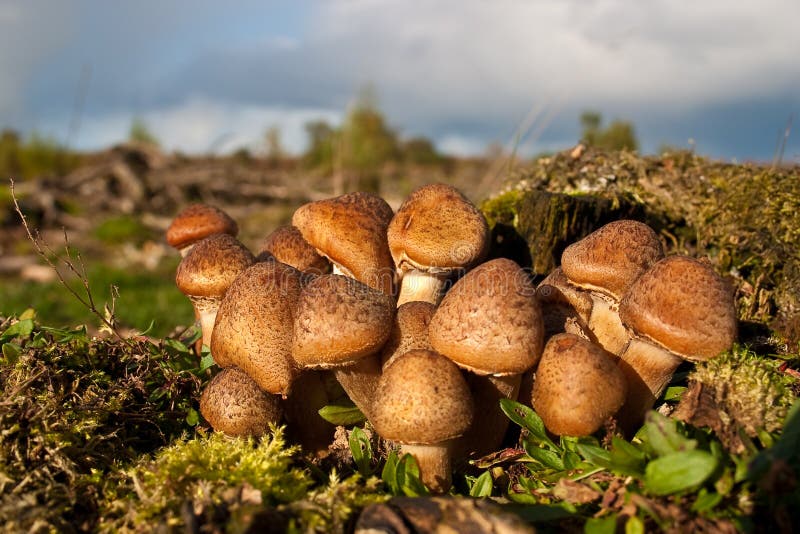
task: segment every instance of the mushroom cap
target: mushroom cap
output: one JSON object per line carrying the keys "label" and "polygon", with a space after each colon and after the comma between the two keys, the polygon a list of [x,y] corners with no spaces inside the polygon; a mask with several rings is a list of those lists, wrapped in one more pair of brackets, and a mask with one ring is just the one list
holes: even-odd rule
{"label": "mushroom cap", "polygon": [[393,215],[391,208],[383,199],[370,193],[356,192],[329,199],[306,204],[297,209],[293,215],[292,224],[298,228],[304,239],[320,253],[341,267],[343,271],[362,283],[387,294],[393,294],[394,269],[386,237],[387,227]]}
{"label": "mushroom cap", "polygon": [[581,290],[570,284],[561,267],[558,267],[549,273],[547,277],[539,283],[536,290],[536,294],[545,312],[548,306],[563,306],[569,308],[575,312],[576,316],[580,317],[583,321],[588,321],[593,305],[592,299],[588,292]]}
{"label": "mushroom cap", "polygon": [[280,262],[291,266],[301,271],[322,274],[330,272],[330,264],[326,258],[318,254],[314,248],[303,238],[301,233],[295,226],[285,225],[277,228],[264,239],[258,252],[257,259],[261,261],[268,258],[273,258]]}
{"label": "mushroom cap", "polygon": [[705,361],[730,348],[737,337],[737,319],[732,288],[709,265],[685,256],[671,256],[658,262],[636,281],[621,301],[619,310],[622,323],[638,337],[648,339],[677,355],[692,361]]}
{"label": "mushroom cap", "polygon": [[268,432],[270,423],[277,424],[281,417],[281,408],[277,398],[263,392],[247,374],[238,368],[232,367],[221,371],[207,384],[200,398],[200,411],[203,416],[215,430],[231,436],[261,436]]}
{"label": "mushroom cap", "polygon": [[412,350],[395,358],[382,374],[376,394],[373,421],[376,430],[383,438],[410,444],[434,444],[458,437],[468,430],[472,423],[474,410],[472,398],[466,382],[457,366],[450,360],[432,351],[426,350]]}
{"label": "mushroom cap", "polygon": [[535,365],[541,355],[544,331],[543,319],[539,303],[535,296],[535,290],[526,272],[510,259],[500,258],[485,263],[475,268],[458,281],[445,296],[430,322],[429,337],[434,350],[451,359],[461,367],[481,375],[508,375],[521,373]]}
{"label": "mushroom cap", "polygon": [[387,236],[391,253],[398,270],[404,271],[414,269],[439,274],[445,274],[457,269],[469,269],[486,255],[490,243],[488,225],[483,215],[466,197],[453,187],[445,184],[433,184],[417,188],[401,205],[388,227]]}
{"label": "mushroom cap", "polygon": [[249,250],[234,237],[228,234],[214,234],[198,242],[179,264],[176,275],[176,284],[181,292],[187,295],[198,297],[221,297],[236,277],[254,262],[255,258]]}
{"label": "mushroom cap", "polygon": [[619,220],[607,224],[566,248],[562,254],[561,265],[564,273],[570,282],[581,288],[599,292],[610,296],[619,301],[633,282],[651,266],[664,257],[663,247],[655,232],[646,224],[632,220]]}
{"label": "mushroom cap", "polygon": [[537,369],[531,398],[533,407],[541,417],[547,429],[557,435],[582,436],[592,434],[602,426],[603,422],[618,411],[626,398],[627,386],[624,376],[614,360],[614,356],[596,345],[576,335],[565,333],[553,336],[547,344]]}
{"label": "mushroom cap", "polygon": [[387,365],[391,358],[405,353],[413,349],[431,349],[428,333],[429,323],[435,311],[435,306],[429,302],[417,301],[411,301],[398,306],[390,335],[381,352],[381,358],[383,365]]}
{"label": "mushroom cap", "polygon": [[394,298],[353,279],[339,275],[321,275],[308,283],[301,293],[294,317],[294,336],[292,346],[292,356],[299,367],[330,368],[344,366],[376,353],[386,341],[390,333],[395,310]]}
{"label": "mushroom cap", "polygon": [[184,248],[204,238],[214,234],[223,233],[234,236],[238,235],[238,225],[227,213],[215,207],[204,204],[193,204],[188,206],[175,217],[168,228],[166,234],[167,243],[177,249]]}
{"label": "mushroom cap", "polygon": [[216,362],[222,366],[237,366],[249,375],[263,390],[274,394],[287,395],[296,372],[291,358],[293,313],[302,288],[301,273],[290,266],[274,261],[256,263],[246,270],[231,284],[220,305],[211,339],[211,352]]}

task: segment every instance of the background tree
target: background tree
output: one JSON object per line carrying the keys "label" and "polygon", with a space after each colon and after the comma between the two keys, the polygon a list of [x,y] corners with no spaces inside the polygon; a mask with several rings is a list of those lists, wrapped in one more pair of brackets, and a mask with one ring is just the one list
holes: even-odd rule
{"label": "background tree", "polygon": [[142,118],[135,117],[132,121],[129,131],[128,138],[129,141],[158,146],[159,142]]}
{"label": "background tree", "polygon": [[580,120],[582,127],[582,142],[589,146],[609,150],[637,150],[638,146],[633,124],[627,121],[615,120],[606,127],[602,128],[602,117],[600,113],[593,111],[587,111],[581,114]]}

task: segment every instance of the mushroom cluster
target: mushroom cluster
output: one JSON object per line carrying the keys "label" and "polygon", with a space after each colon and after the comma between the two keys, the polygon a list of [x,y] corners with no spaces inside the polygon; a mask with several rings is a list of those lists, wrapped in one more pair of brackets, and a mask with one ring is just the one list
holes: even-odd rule
{"label": "mushroom cluster", "polygon": [[269,234],[255,256],[236,239],[237,225],[219,209],[193,205],[177,216],[168,232],[169,242],[183,254],[176,279],[179,288],[192,300],[203,331],[203,341],[222,370],[208,385],[201,402],[201,412],[215,429],[233,435],[257,435],[283,418],[304,447],[324,454],[334,430],[317,412],[336,398],[337,382],[381,436],[417,458],[422,480],[433,492],[446,492],[450,487],[452,461],[497,450],[509,426],[498,401],[507,397],[533,406],[553,434],[576,436],[593,434],[612,416],[630,428],[641,421],[682,360],[706,360],[727,349],[737,335],[731,290],[705,263],[681,256],[666,257],[655,231],[636,221],[618,221],[605,226],[564,250],[562,266],[535,287],[531,274],[507,258],[488,260],[489,230],[482,213],[454,187],[435,183],[415,190],[396,212],[379,196],[360,192],[306,204],[295,212],[291,225]]}

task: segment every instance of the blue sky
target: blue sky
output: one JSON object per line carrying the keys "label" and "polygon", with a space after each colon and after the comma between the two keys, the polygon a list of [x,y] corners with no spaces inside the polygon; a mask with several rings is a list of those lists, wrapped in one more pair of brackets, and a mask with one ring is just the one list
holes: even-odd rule
{"label": "blue sky", "polygon": [[124,139],[133,117],[143,118],[167,148],[190,152],[227,151],[244,145],[258,150],[265,129],[277,125],[289,150],[302,151],[305,142],[304,123],[318,118],[337,123],[361,87],[371,84],[390,123],[405,136],[426,135],[449,153],[480,154],[492,141],[512,146],[516,129],[523,127],[522,151],[528,154],[571,146],[580,136],[578,117],[586,109],[634,122],[645,152],[653,152],[663,144],[687,147],[691,138],[698,152],[721,158],[772,160],[781,130],[795,117],[784,160],[800,163],[800,30],[800,3],[795,0],[684,1],[680,0],[521,0],[412,2],[389,0],[227,2],[156,0],[123,3],[96,0],[0,1],[0,125],[51,136],[83,149],[99,148]]}

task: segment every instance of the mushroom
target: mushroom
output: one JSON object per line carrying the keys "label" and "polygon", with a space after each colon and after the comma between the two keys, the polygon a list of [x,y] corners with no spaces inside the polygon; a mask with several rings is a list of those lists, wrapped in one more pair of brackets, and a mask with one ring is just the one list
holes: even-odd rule
{"label": "mushroom", "polygon": [[215,207],[204,204],[193,204],[181,211],[172,221],[166,232],[166,240],[169,245],[179,250],[182,257],[186,256],[195,243],[213,234],[225,233],[235,237],[238,233],[238,227],[235,221],[223,211]]}
{"label": "mushroom", "polygon": [[620,303],[620,315],[622,322],[630,331],[632,338],[621,355],[619,364],[628,382],[628,395],[619,415],[620,422],[629,430],[639,423],[666,387],[676,369],[682,361],[706,361],[729,349],[737,337],[737,320],[732,289],[709,265],[685,256],[670,256],[658,262],[632,284]]}
{"label": "mushroom", "polygon": [[329,402],[320,374],[311,370],[298,371],[291,356],[293,323],[293,315],[302,289],[304,275],[294,268],[277,261],[256,263],[243,272],[231,285],[220,306],[211,341],[211,352],[216,362],[223,367],[237,366],[247,373],[263,391],[282,396],[285,400],[285,412],[292,429],[306,450],[321,451],[330,443],[334,428],[319,416],[318,411]]}
{"label": "mushroom", "polygon": [[627,332],[620,322],[618,310],[619,301],[633,282],[652,265],[664,256],[662,245],[654,231],[644,223],[632,220],[619,220],[607,224],[565,249],[562,255],[561,266],[569,282],[579,288],[588,291],[592,299],[592,307],[588,322],[589,328],[601,346],[617,356],[624,348],[628,340]]}
{"label": "mushroom", "polygon": [[368,419],[372,421],[372,405],[381,370],[379,351],[389,337],[395,309],[393,298],[352,278],[338,275],[322,275],[308,282],[300,295],[294,318],[294,335],[292,343],[292,357],[300,368],[331,369],[349,397]]}
{"label": "mushroom", "polygon": [[473,418],[473,405],[469,389],[457,366],[450,360],[434,352],[426,350],[413,350],[394,358],[386,368],[379,382],[375,399],[373,423],[379,435],[400,444],[401,452],[411,454],[418,462],[422,482],[434,493],[444,493],[451,487],[451,450],[453,441],[470,428]]}
{"label": "mushroom", "polygon": [[392,358],[414,349],[431,349],[428,333],[429,324],[434,312],[435,308],[431,303],[419,301],[411,301],[397,307],[396,313],[391,333],[381,352],[381,358],[382,366],[385,367]]}
{"label": "mushroom", "polygon": [[541,356],[544,329],[541,311],[535,295],[535,290],[526,272],[510,259],[500,258],[485,263],[475,268],[458,281],[445,296],[430,322],[429,331],[430,342],[434,350],[454,361],[458,366],[477,375],[469,378],[476,405],[475,423],[464,439],[466,452],[483,453],[494,450],[501,442],[509,422],[498,405],[501,398],[517,399],[522,373],[534,366]]}
{"label": "mushroom", "polygon": [[567,332],[575,334],[588,339],[594,338],[588,325],[593,303],[591,296],[585,291],[581,290],[570,284],[562,269],[558,267],[551,272],[537,287],[536,294],[541,305],[545,330],[545,340],[559,333]]}
{"label": "mushroom", "polygon": [[331,261],[333,265],[333,273],[348,276],[388,295],[393,295],[394,269],[386,238],[387,227],[393,215],[391,208],[383,199],[370,193],[356,192],[329,199],[306,204],[297,209],[291,223],[298,228],[304,238],[317,252]]}
{"label": "mushroom", "polygon": [[416,189],[403,203],[389,225],[387,235],[390,250],[399,276],[402,280],[398,305],[411,301],[425,301],[436,305],[441,299],[447,280],[454,275],[462,273],[476,265],[487,253],[490,241],[488,225],[482,213],[454,187],[443,184],[432,184]]}
{"label": "mushroom", "polygon": [[575,334],[563,333],[554,336],[549,340],[537,368],[531,400],[532,405],[549,431],[557,435],[578,436],[587,436],[598,430],[608,418],[617,412],[625,400],[626,384],[623,374],[616,364],[616,357],[595,344]]}
{"label": "mushroom", "polygon": [[228,234],[214,234],[195,244],[178,266],[176,276],[176,284],[180,291],[189,297],[193,305],[202,330],[202,345],[210,345],[213,327],[219,305],[226,291],[235,278],[255,261],[252,253],[234,237]]}
{"label": "mushroom", "polygon": [[301,233],[295,226],[285,225],[279,227],[266,237],[262,243],[256,257],[257,261],[264,261],[272,259],[291,266],[303,272],[314,274],[324,274],[329,272],[331,267],[330,262],[324,257],[319,255],[314,248],[303,238]]}
{"label": "mushroom", "polygon": [[252,436],[257,437],[265,434],[269,429],[269,424],[277,424],[281,417],[281,409],[277,398],[263,392],[249,376],[238,368],[230,367],[221,371],[207,384],[200,398],[200,412],[214,430],[233,436]]}

